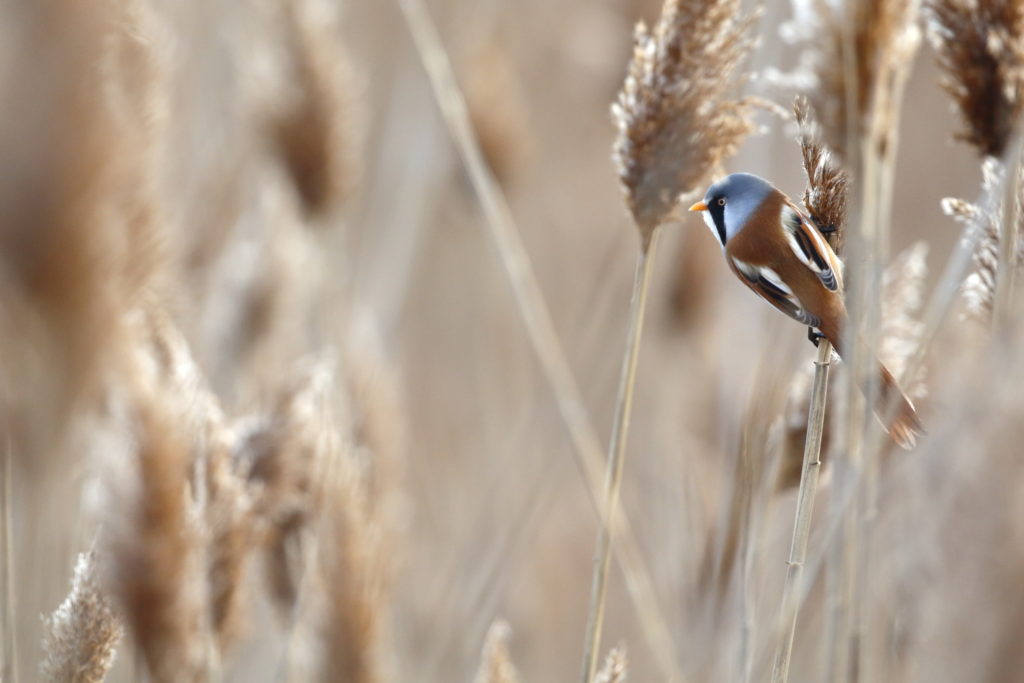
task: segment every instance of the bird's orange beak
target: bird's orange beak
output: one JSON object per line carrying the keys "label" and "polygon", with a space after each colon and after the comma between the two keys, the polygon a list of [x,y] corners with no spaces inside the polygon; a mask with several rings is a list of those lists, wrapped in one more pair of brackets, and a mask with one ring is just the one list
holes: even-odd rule
{"label": "bird's orange beak", "polygon": [[699,201],[688,208],[689,211],[704,211],[708,209],[708,207],[703,201]]}

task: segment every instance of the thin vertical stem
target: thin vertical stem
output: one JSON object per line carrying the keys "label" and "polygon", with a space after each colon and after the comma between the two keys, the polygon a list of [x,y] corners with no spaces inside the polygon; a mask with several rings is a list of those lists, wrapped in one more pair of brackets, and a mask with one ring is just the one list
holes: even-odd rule
{"label": "thin vertical stem", "polygon": [[601,635],[606,605],[607,581],[611,555],[612,531],[618,506],[624,459],[627,444],[636,374],[650,279],[660,230],[656,228],[649,241],[639,250],[636,264],[627,333],[606,470],[604,513],[595,551],[592,581],[584,646],[582,683],[590,683],[597,669]]}
{"label": "thin vertical stem", "polygon": [[1010,317],[1015,279],[1017,246],[1018,240],[1018,200],[1019,192],[1022,136],[1017,134],[1012,137],[1003,165],[1002,204],[998,259],[993,307],[993,324],[997,332],[1007,332]]}
{"label": "thin vertical stem", "polygon": [[802,472],[797,499],[792,541],[784,588],[780,618],[781,637],[776,650],[772,674],[772,683],[784,683],[788,680],[790,664],[802,590],[802,579],[807,553],[813,510],[821,464],[820,453],[826,406],[828,377],[831,363],[832,347],[826,340],[821,340],[819,344],[809,408],[807,436],[805,443]]}
{"label": "thin vertical stem", "polygon": [[[484,213],[484,222],[504,268],[531,347],[541,367],[573,446],[572,453],[592,501],[602,521],[607,517],[601,485],[602,449],[533,269],[506,200],[486,163],[473,131],[465,101],[455,80],[450,61],[423,0],[395,0],[404,16],[446,124]],[[613,548],[625,575],[627,589],[650,647],[665,678],[681,679],[667,622],[653,590],[653,582],[631,534],[627,515],[619,513],[617,524],[611,529],[616,542]]]}
{"label": "thin vertical stem", "polygon": [[3,658],[0,680],[12,683],[17,681],[17,661],[16,644],[14,636],[15,613],[13,546],[12,456],[10,440],[8,436],[2,462],[2,482],[0,482],[0,514],[2,518],[0,522],[0,547],[3,553],[2,570],[2,585],[4,606],[2,610]]}

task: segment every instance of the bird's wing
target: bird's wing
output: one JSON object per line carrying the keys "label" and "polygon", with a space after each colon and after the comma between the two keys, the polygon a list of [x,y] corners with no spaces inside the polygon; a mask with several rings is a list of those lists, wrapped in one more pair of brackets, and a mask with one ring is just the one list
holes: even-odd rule
{"label": "bird's wing", "polygon": [[812,270],[826,288],[831,291],[838,291],[842,285],[841,263],[821,234],[798,208],[788,202],[783,206],[782,215],[783,229],[787,242],[799,261]]}
{"label": "bird's wing", "polygon": [[744,283],[762,298],[780,311],[799,322],[812,327],[818,327],[821,323],[819,318],[802,307],[790,288],[784,283],[775,271],[764,266],[757,266],[729,257],[730,265]]}

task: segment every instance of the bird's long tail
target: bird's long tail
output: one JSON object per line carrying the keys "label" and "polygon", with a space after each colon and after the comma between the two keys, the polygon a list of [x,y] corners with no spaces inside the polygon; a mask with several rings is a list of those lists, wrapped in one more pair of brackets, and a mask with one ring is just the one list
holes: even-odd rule
{"label": "bird's long tail", "polygon": [[913,404],[900,387],[891,373],[882,363],[878,362],[881,381],[879,387],[879,394],[874,412],[895,443],[902,448],[908,450],[914,447],[917,437],[924,434],[924,430]]}
{"label": "bird's long tail", "polygon": [[[897,445],[906,450],[913,448],[918,437],[925,434],[922,424],[912,403],[900,387],[895,378],[882,362],[876,360],[880,380],[878,395],[873,411],[875,415]],[[826,334],[841,357],[845,358],[843,351],[836,342],[842,339],[837,330],[829,329]],[[866,388],[862,383],[861,388],[866,392]]]}

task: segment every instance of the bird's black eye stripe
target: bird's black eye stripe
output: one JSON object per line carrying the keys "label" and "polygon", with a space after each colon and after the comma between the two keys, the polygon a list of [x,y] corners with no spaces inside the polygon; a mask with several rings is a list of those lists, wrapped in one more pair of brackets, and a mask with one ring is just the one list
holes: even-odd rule
{"label": "bird's black eye stripe", "polygon": [[712,199],[708,206],[710,214],[720,241],[723,246],[726,244],[726,232],[724,218],[724,206],[725,200],[721,197]]}

